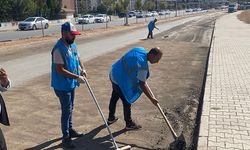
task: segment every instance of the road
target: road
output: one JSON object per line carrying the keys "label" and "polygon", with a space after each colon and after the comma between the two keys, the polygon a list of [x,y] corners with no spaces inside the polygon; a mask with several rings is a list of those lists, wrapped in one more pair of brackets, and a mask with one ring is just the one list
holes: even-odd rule
{"label": "road", "polygon": [[[48,35],[59,34],[60,32],[60,28],[57,26],[60,26],[60,24],[56,25],[51,25],[48,29],[44,30],[44,34],[42,30],[35,30],[21,31],[17,31],[19,30],[14,31],[0,32],[0,42],[2,41],[6,41],[19,39],[23,39],[32,37],[37,36],[44,36]],[[106,28],[106,23],[97,23],[93,24],[80,24],[82,25],[77,24],[76,27],[79,30],[85,30],[101,28]],[[134,17],[128,19],[129,24],[144,22],[149,22],[149,20],[153,19],[153,17],[143,18],[139,18],[137,19]],[[124,25],[125,18],[118,18],[120,19],[113,20],[107,24],[107,27],[111,27],[120,25]],[[170,18],[175,16],[175,13],[170,13],[172,14],[160,16],[156,17],[159,18],[161,20],[166,20]],[[183,15],[194,14],[192,13],[185,13],[182,11],[177,13],[179,13],[179,15]],[[194,12],[197,13],[203,13],[201,12]]]}
{"label": "road", "polygon": [[[193,148],[193,136],[195,132],[197,108],[201,97],[201,91],[211,36],[214,21],[221,14],[215,13],[201,16],[187,18],[157,25],[161,29],[153,40],[144,40],[147,33],[146,27],[142,29],[120,32],[77,42],[81,55],[85,61],[86,68],[88,73],[88,79],[100,104],[106,117],[108,113],[108,106],[111,90],[108,74],[111,65],[115,60],[119,58],[129,49],[136,46],[142,46],[149,49],[155,46],[160,46],[164,54],[159,64],[154,65],[150,65],[151,76],[148,82],[178,135],[182,130],[189,150]],[[19,48],[25,55],[21,53],[14,53],[13,56],[4,55],[0,57],[9,57],[9,61],[0,60],[0,62],[10,74],[14,85],[11,90],[4,94],[11,119],[11,127],[3,128],[10,149],[24,149],[28,148],[33,150],[48,149],[62,149],[60,139],[60,110],[58,101],[49,85],[50,81],[50,50],[54,43],[49,46],[38,47],[36,50],[32,49],[28,53],[24,51],[32,46]],[[142,130],[127,132],[123,130],[124,126],[121,103],[118,102],[117,110],[118,122],[112,125],[111,129],[119,145],[131,145],[133,150],[163,150],[174,140],[166,125],[158,111],[143,94],[140,99],[132,106],[132,117],[143,126]],[[76,129],[84,132],[85,136],[77,139],[73,139],[77,146],[76,150],[87,150],[91,149],[100,150],[113,148],[101,119],[91,98],[85,86],[84,85],[77,89],[74,113],[74,125]]]}

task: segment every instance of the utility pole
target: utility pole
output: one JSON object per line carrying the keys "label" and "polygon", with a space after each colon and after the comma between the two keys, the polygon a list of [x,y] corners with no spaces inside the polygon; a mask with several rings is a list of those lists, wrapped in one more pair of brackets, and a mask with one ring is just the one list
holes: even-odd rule
{"label": "utility pole", "polygon": [[75,7],[76,15],[78,15],[78,0],[75,0]]}
{"label": "utility pole", "polygon": [[175,17],[177,17],[177,0],[175,0],[175,11],[176,9]]}

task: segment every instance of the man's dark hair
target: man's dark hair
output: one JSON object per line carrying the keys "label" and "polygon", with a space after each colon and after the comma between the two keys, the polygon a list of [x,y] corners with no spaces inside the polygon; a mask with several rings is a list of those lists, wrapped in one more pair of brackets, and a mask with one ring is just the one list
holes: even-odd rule
{"label": "man's dark hair", "polygon": [[153,48],[147,53],[150,54],[156,55],[161,54],[162,56],[162,50],[161,52],[160,48],[156,47],[154,48]]}

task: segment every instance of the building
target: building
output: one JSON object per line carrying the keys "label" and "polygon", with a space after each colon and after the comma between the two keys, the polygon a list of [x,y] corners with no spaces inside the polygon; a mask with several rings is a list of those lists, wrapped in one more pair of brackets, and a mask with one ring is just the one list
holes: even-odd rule
{"label": "building", "polygon": [[90,11],[96,10],[99,4],[101,4],[101,0],[75,0],[75,9],[77,14],[81,14],[86,13]]}
{"label": "building", "polygon": [[60,0],[61,10],[61,16],[62,18],[66,18],[69,19],[74,18],[75,10],[75,4],[74,0]]}

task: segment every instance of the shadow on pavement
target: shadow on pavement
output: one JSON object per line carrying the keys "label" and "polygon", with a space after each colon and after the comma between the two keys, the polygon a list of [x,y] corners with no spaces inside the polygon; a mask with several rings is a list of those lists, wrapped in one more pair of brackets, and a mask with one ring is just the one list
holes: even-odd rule
{"label": "shadow on pavement", "polygon": [[[72,139],[76,146],[75,150],[82,150],[93,149],[97,150],[106,149],[115,149],[113,145],[112,141],[109,134],[107,132],[107,135],[103,137],[101,137],[95,138],[96,135],[102,130],[106,128],[105,125],[102,125],[94,129],[88,133],[87,133],[82,137]],[[68,150],[65,148],[63,148],[61,142],[60,143],[60,144],[50,147],[53,143],[57,142],[62,140],[62,138],[58,138],[51,140],[40,144],[34,147],[28,148],[24,150],[42,150],[40,149],[48,150],[52,150],[60,148],[65,150]],[[115,137],[127,131],[124,129],[121,130],[113,133],[114,138]],[[129,145],[129,144],[118,142],[116,143],[120,143],[123,145]],[[151,150],[150,148],[149,150]],[[136,148],[136,145],[135,146]]]}

